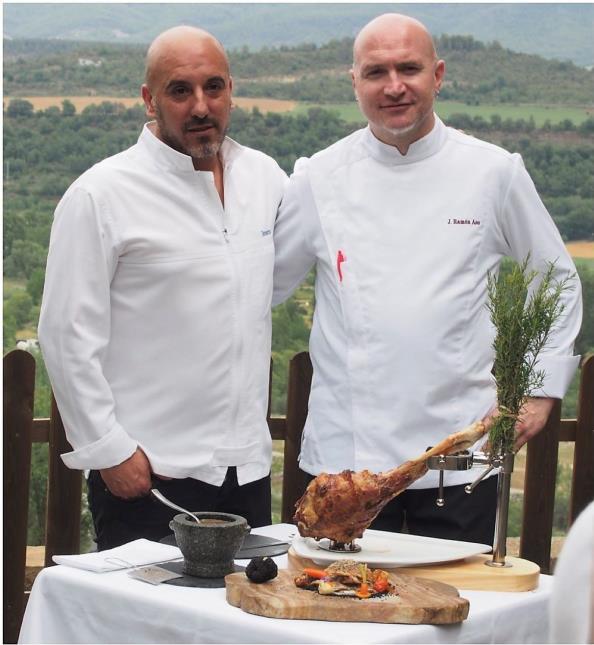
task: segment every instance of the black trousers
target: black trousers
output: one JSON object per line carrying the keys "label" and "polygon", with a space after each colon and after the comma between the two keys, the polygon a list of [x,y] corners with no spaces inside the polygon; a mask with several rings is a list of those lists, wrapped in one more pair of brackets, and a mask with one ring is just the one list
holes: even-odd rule
{"label": "black trousers", "polygon": [[[115,547],[136,539],[143,538],[157,541],[172,533],[168,523],[178,511],[169,508],[150,495],[130,500],[124,500],[113,495],[107,488],[98,471],[91,471],[88,480],[88,501],[94,524],[98,551]],[[166,480],[155,478],[153,484],[166,498],[191,511],[212,511],[232,513],[245,517],[251,528],[271,524],[271,499],[270,476],[239,486],[235,467],[229,467],[223,486],[217,487],[191,478]]]}
{"label": "black trousers", "polygon": [[389,502],[370,526],[374,529],[401,532],[405,525],[409,534],[487,544],[492,546],[494,537],[496,505],[497,477],[493,476],[480,483],[470,495],[464,491],[465,484],[444,488],[445,506],[437,507],[438,489],[408,489]]}
{"label": "black trousers", "polygon": [[[448,486],[444,488],[445,507],[437,507],[438,489],[407,489],[388,503],[370,525],[372,529],[396,532],[405,531],[414,535],[481,543],[492,546],[494,537],[496,505],[497,477],[492,476],[478,484],[470,495],[464,491],[465,485]],[[308,475],[310,482],[313,477]]]}

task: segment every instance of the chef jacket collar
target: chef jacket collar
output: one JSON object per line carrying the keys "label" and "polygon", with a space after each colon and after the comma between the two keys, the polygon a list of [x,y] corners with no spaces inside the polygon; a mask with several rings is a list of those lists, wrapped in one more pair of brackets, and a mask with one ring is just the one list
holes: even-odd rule
{"label": "chef jacket collar", "polygon": [[[145,124],[138,140],[139,145],[147,150],[147,154],[151,159],[165,170],[171,172],[201,172],[195,170],[190,156],[175,150],[155,136],[150,127],[154,122],[154,121]],[[220,152],[221,157],[224,169],[226,170],[241,151],[242,146],[229,137],[225,137]]]}
{"label": "chef jacket collar", "polygon": [[435,113],[435,121],[434,126],[428,134],[416,141],[410,144],[406,155],[402,155],[397,147],[385,143],[376,138],[369,126],[365,129],[364,138],[364,143],[371,156],[377,160],[384,163],[396,165],[400,165],[414,163],[422,160],[434,154],[439,151],[445,142],[447,134],[446,127]]}

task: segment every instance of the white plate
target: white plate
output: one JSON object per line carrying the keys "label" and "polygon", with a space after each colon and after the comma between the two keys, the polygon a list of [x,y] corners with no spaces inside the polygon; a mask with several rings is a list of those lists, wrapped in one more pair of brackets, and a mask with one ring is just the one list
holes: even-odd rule
{"label": "white plate", "polygon": [[292,548],[298,556],[312,560],[317,564],[328,564],[338,560],[351,559],[356,561],[365,562],[369,565],[382,568],[400,567],[442,563],[461,559],[490,551],[492,546],[476,543],[425,537],[368,529],[356,542],[362,549],[357,553],[342,553],[325,550],[312,538],[296,537],[292,543]]}

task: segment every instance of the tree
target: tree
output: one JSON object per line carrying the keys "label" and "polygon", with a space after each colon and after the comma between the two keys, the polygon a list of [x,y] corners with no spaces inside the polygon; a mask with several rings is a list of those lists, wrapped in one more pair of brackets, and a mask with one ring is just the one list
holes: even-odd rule
{"label": "tree", "polygon": [[22,99],[12,99],[9,104],[7,110],[7,116],[13,118],[26,118],[32,116],[34,111],[32,103],[26,100]]}
{"label": "tree", "polygon": [[33,301],[30,295],[25,291],[21,289],[14,289],[4,301],[4,307],[5,315],[12,316],[16,324],[17,329],[22,327],[26,324],[31,321],[31,313],[33,305]]}
{"label": "tree", "polygon": [[7,276],[16,277],[28,278],[34,269],[41,268],[45,266],[47,251],[38,243],[28,240],[17,240],[13,242],[10,254],[5,262],[5,271]]}
{"label": "tree", "polygon": [[37,268],[32,271],[27,283],[27,291],[31,297],[33,304],[37,305],[40,303],[43,292],[45,275],[45,270],[41,268]]}
{"label": "tree", "polygon": [[13,312],[8,310],[5,305],[3,315],[3,352],[5,353],[15,348],[17,327],[16,320]]}
{"label": "tree", "polygon": [[5,210],[3,234],[3,253],[5,258],[10,254],[14,241],[24,239],[27,228],[25,218],[22,212],[14,212],[9,208]]}
{"label": "tree", "polygon": [[76,107],[70,100],[66,99],[62,102],[62,115],[66,117],[70,117],[75,115],[76,113]]}
{"label": "tree", "polygon": [[578,130],[580,134],[589,135],[594,134],[594,117],[589,117],[578,126]]}
{"label": "tree", "polygon": [[583,313],[582,326],[576,342],[575,349],[576,354],[584,355],[594,352],[594,270],[584,265],[578,265],[578,271],[582,287],[583,301]]}

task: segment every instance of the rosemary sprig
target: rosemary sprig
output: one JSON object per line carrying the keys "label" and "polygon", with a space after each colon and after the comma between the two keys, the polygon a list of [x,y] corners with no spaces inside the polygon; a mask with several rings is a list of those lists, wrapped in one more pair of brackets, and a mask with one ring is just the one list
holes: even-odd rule
{"label": "rosemary sprig", "polygon": [[493,344],[495,355],[493,372],[496,383],[499,415],[490,430],[490,441],[492,453],[501,455],[513,451],[515,438],[515,425],[525,400],[535,390],[543,385],[545,375],[544,371],[536,369],[538,355],[548,342],[552,328],[563,313],[564,306],[560,301],[563,291],[571,287],[572,275],[561,281],[554,278],[555,263],[549,263],[538,285],[527,299],[529,287],[538,275],[537,271],[528,269],[529,255],[522,264],[516,264],[508,274],[497,277],[489,272],[488,279],[488,307],[496,332]]}

